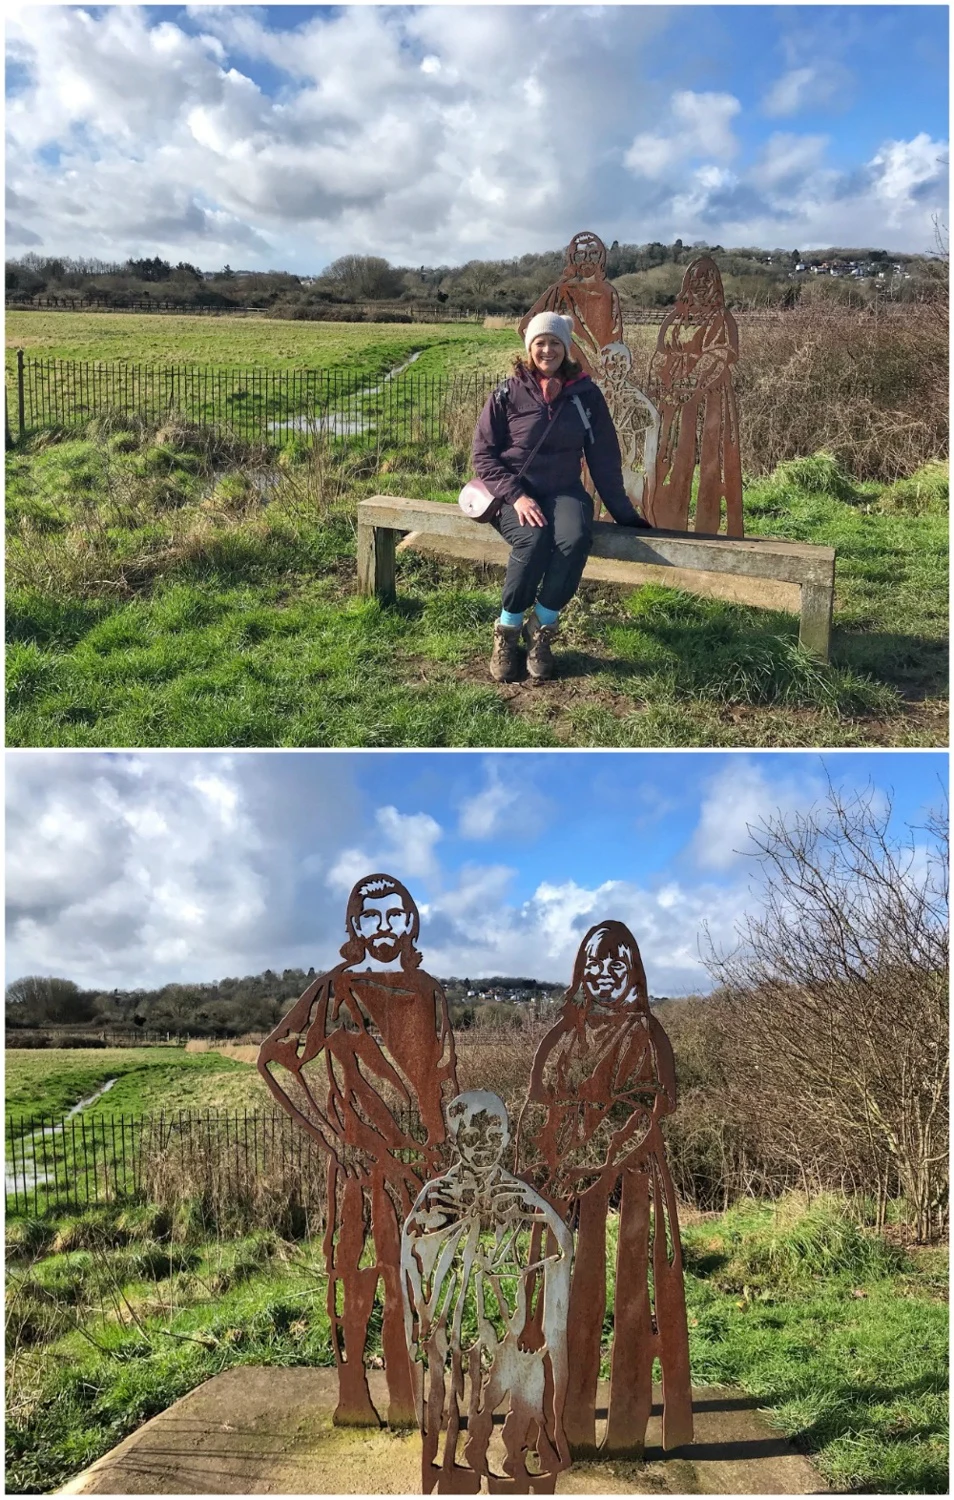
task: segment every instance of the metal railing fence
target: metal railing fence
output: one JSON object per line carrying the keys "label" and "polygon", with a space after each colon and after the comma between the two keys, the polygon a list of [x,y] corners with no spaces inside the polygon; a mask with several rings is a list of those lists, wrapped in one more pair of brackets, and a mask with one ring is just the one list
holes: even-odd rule
{"label": "metal railing fence", "polygon": [[[218,1196],[247,1197],[263,1183],[277,1189],[286,1180],[300,1195],[323,1199],[329,1153],[284,1111],[235,1110],[215,1111],[168,1110],[139,1115],[82,1112],[70,1117],[7,1116],[5,1128],[5,1213],[36,1216],[48,1211],[74,1211],[179,1187],[184,1195],[213,1186]],[[391,1114],[407,1138],[422,1139],[422,1128],[416,1111],[392,1109]]]}
{"label": "metal railing fence", "polygon": [[248,442],[280,444],[302,437],[322,436],[335,442],[389,444],[446,442],[454,418],[475,422],[483,403],[500,377],[489,373],[449,376],[420,374],[409,368],[372,378],[341,369],[272,369],[178,364],[156,365],[127,362],[99,362],[28,356],[17,350],[15,369],[16,431],[21,438],[39,430],[79,430],[95,417],[110,415],[158,423],[172,415],[213,431],[232,434]]}

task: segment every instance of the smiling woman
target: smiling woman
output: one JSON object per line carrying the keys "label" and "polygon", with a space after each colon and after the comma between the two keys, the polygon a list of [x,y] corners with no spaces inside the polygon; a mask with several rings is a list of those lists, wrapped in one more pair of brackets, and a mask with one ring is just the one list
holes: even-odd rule
{"label": "smiling woman", "polygon": [[480,416],[473,442],[474,470],[500,504],[492,523],[511,548],[504,584],[501,615],[494,628],[491,676],[500,683],[514,681],[521,673],[521,639],[528,648],[526,666],[531,683],[546,682],[554,673],[551,645],[556,636],[559,614],[577,592],[592,541],[593,502],[580,477],[584,457],[606,506],[619,525],[645,528],[647,524],[635,509],[624,488],[619,441],[602,391],[572,357],[573,320],[552,312],[539,312],[528,322],[524,336],[528,358],[516,357],[513,376],[490,395]]}

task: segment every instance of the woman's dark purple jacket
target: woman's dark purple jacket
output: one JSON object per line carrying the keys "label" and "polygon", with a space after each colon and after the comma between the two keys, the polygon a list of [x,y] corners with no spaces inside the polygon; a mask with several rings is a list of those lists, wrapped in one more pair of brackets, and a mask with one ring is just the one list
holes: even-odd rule
{"label": "woman's dark purple jacket", "polygon": [[[495,390],[485,404],[476,429],[472,450],[475,473],[499,499],[511,504],[525,493],[537,500],[561,494],[587,495],[581,479],[581,461],[584,456],[600,496],[616,523],[644,528],[647,524],[634,509],[624,490],[619,443],[604,395],[585,373],[564,383],[560,394],[549,405],[544,399],[539,383],[528,370],[520,370],[507,381],[505,395]],[[521,479],[515,478],[547,425],[556,423]],[[587,434],[573,397],[578,395],[591,424],[592,440]]]}

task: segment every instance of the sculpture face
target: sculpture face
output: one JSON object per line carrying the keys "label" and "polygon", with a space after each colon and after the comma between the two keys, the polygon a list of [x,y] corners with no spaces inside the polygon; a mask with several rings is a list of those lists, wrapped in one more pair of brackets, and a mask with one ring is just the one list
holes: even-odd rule
{"label": "sculpture face", "polygon": [[708,257],[703,257],[688,268],[681,291],[679,300],[694,308],[711,308],[722,305],[724,298],[719,271],[714,262]]}
{"label": "sculpture face", "polygon": [[574,236],[568,248],[568,266],[578,278],[587,279],[602,276],[604,272],[606,255],[605,248],[596,235],[585,232]]}
{"label": "sculpture face", "polygon": [[611,950],[603,955],[598,951],[588,956],[584,967],[583,978],[583,991],[589,1006],[596,1009],[614,1008],[623,1001],[633,987],[633,978],[630,966],[625,957],[617,951]]}
{"label": "sculpture face", "polygon": [[367,952],[375,959],[381,962],[390,962],[398,956],[404,946],[412,925],[412,915],[405,907],[398,892],[385,895],[364,897],[358,914],[354,921],[356,933],[364,942]]}
{"label": "sculpture face", "polygon": [[628,346],[622,343],[617,342],[604,346],[600,352],[604,376],[612,385],[625,381],[630,371],[632,362],[632,355]]}

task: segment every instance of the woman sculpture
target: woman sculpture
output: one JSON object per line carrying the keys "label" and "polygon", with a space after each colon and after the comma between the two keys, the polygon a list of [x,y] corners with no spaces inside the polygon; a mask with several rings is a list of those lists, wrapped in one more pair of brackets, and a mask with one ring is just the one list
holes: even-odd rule
{"label": "woman sculpture", "polygon": [[692,1415],[687,1326],[676,1202],[659,1121],[676,1106],[673,1052],[661,1024],[650,1014],[645,974],[636,941],[624,924],[608,920],[590,929],[578,953],[572,983],[558,1021],[539,1045],[532,1070],[527,1113],[546,1111],[531,1140],[545,1168],[541,1188],[578,1230],[569,1305],[569,1381],[563,1423],[571,1454],[592,1457],[596,1452],[596,1405],[601,1339],[606,1308],[607,1216],[611,1203],[619,1202],[610,1397],[600,1455],[641,1455],[651,1408],[654,1359],[660,1362],[663,1386],[663,1445],[667,1450],[692,1441]]}
{"label": "woman sculpture", "polygon": [[701,533],[718,533],[724,503],[727,536],[743,536],[741,465],[737,408],[731,382],[731,366],[738,360],[738,330],[734,319],[725,307],[720,272],[711,257],[703,256],[689,264],[675,305],[662,324],[650,368],[650,390],[663,419],[647,515],[655,527],[688,531],[691,490],[698,448],[700,474],[696,505],[695,530]]}

